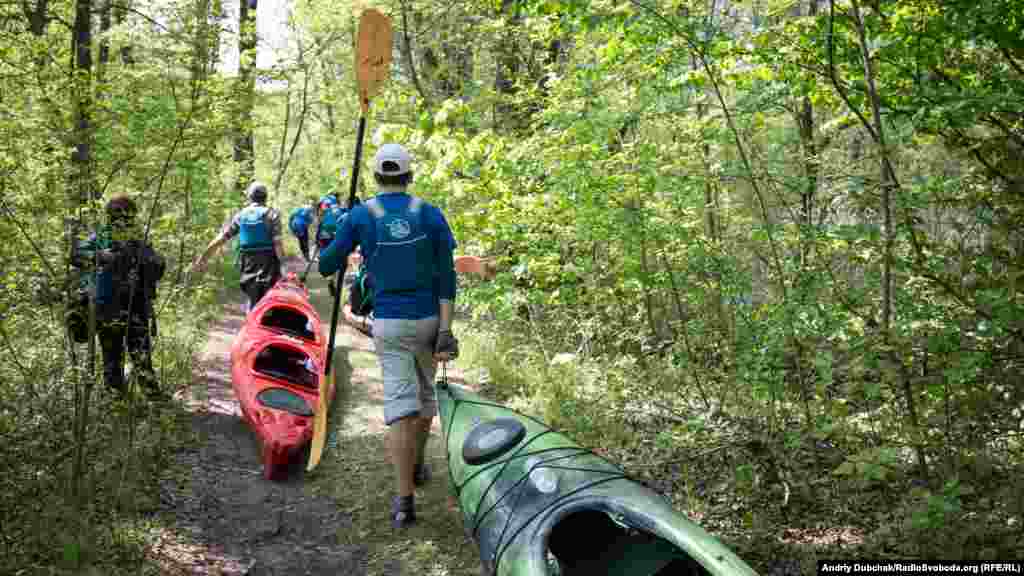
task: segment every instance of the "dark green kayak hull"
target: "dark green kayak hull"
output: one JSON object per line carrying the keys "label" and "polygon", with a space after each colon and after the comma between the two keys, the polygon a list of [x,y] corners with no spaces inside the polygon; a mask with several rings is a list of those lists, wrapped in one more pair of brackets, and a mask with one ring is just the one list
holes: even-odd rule
{"label": "dark green kayak hull", "polygon": [[691,574],[719,576],[757,576],[748,565],[708,533],[672,508],[666,499],[640,483],[629,478],[614,464],[583,448],[536,419],[487,401],[460,386],[437,384],[437,398],[447,451],[450,484],[458,498],[466,530],[479,544],[485,574],[500,576],[673,576]]}

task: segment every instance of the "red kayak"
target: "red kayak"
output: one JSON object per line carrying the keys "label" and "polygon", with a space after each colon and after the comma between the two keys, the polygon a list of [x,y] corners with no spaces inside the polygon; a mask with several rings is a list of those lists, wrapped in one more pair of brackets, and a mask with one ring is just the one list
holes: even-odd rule
{"label": "red kayak", "polygon": [[[278,480],[286,475],[291,463],[312,439],[315,413],[327,349],[327,340],[323,335],[319,316],[309,301],[309,292],[291,272],[271,289],[248,315],[245,324],[236,337],[231,348],[232,378],[233,386],[244,416],[259,440],[265,478]],[[327,392],[327,403],[332,400],[335,393],[333,382]]]}

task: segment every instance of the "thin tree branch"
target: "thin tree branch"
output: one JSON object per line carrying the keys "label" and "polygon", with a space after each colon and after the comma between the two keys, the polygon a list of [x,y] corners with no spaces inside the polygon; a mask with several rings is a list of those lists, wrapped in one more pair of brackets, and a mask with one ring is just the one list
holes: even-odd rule
{"label": "thin tree branch", "polygon": [[423,99],[425,108],[432,108],[432,99],[425,91],[419,79],[412,54],[412,47],[409,35],[408,21],[407,17],[408,7],[408,2],[404,0],[401,2],[403,38],[403,52],[409,68],[411,78],[416,89]]}
{"label": "thin tree branch", "polygon": [[37,244],[29,233],[22,225],[14,213],[9,207],[4,199],[0,197],[0,204],[7,216],[8,220],[12,222],[23,234],[34,250],[49,273],[52,281],[56,281],[58,275]]}
{"label": "thin tree branch", "polygon": [[285,150],[288,138],[288,134],[291,118],[291,79],[289,78],[288,83],[288,87],[285,92],[285,105],[284,124],[280,142],[278,155],[280,164],[275,179],[273,186],[275,192],[279,190],[285,167],[287,163],[285,157]]}
{"label": "thin tree branch", "polygon": [[999,49],[1012,68],[1020,75],[1024,76],[1024,68],[1016,60],[1006,47],[1000,44]]}
{"label": "thin tree branch", "polygon": [[9,356],[12,362],[21,373],[25,383],[28,387],[30,394],[34,399],[37,395],[34,384],[34,380],[31,376],[31,372],[21,364],[18,353],[10,339],[3,322],[0,322],[0,337],[2,337],[5,346],[9,352]]}

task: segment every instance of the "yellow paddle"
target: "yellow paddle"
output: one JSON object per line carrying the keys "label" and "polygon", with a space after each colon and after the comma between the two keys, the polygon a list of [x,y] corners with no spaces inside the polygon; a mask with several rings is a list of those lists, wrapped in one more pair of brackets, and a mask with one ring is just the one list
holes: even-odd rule
{"label": "yellow paddle", "polygon": [[[353,208],[357,187],[366,122],[370,101],[389,76],[392,54],[392,28],[390,19],[375,9],[366,9],[360,17],[355,54],[355,63],[358,94],[362,111],[358,127],[348,206],[349,211]],[[327,413],[329,408],[328,393],[334,386],[332,363],[345,268],[344,263],[338,271],[328,347],[324,370],[324,377],[320,379],[319,393],[315,416],[314,429],[307,471],[312,471],[320,462],[326,439],[327,425]]]}

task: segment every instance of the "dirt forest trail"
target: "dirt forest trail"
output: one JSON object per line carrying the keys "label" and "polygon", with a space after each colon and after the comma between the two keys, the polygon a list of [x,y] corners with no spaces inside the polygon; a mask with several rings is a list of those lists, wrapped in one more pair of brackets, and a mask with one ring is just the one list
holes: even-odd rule
{"label": "dirt forest trail", "polygon": [[[400,533],[393,533],[387,518],[395,484],[386,449],[380,376],[371,339],[342,324],[338,328],[333,361],[338,389],[329,422],[327,447],[319,467],[312,474],[297,469],[286,482],[271,482],[262,477],[255,438],[243,420],[231,386],[229,349],[244,320],[241,292],[229,290],[230,300],[223,303],[212,326],[191,388],[178,394],[186,406],[192,441],[161,474],[159,527],[148,558],[159,574],[219,576],[476,575],[481,572],[475,544],[465,534],[457,507],[449,497],[439,422],[436,418],[427,451],[434,479],[416,492],[417,524]],[[326,332],[329,328],[332,302],[324,280],[313,269],[307,283]],[[301,274],[306,264],[295,257],[286,263],[285,269]],[[449,375],[460,380],[458,371],[449,366]]]}

